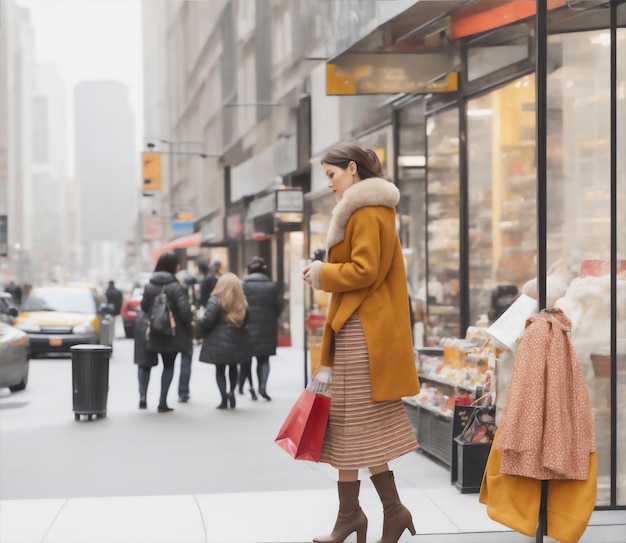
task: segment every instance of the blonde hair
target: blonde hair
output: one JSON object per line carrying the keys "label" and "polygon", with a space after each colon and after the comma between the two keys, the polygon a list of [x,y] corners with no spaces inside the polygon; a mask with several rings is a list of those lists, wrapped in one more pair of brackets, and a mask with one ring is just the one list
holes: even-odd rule
{"label": "blonde hair", "polygon": [[218,297],[220,307],[225,311],[225,319],[228,324],[238,327],[241,327],[244,321],[248,305],[245,297],[240,279],[235,273],[227,272],[220,276],[214,289],[210,295]]}

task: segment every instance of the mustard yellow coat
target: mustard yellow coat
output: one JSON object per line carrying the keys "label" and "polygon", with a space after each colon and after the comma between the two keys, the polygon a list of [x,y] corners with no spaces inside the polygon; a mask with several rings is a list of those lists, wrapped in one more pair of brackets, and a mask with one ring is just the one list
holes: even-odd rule
{"label": "mustard yellow coat", "polygon": [[334,333],[338,332],[353,313],[358,312],[368,348],[372,394],[372,399],[376,401],[393,400],[417,394],[419,390],[411,333],[406,274],[400,242],[396,230],[396,217],[394,207],[399,202],[399,190],[391,183],[382,179],[373,178],[357,182],[345,191],[342,198],[333,210],[327,240],[327,262],[322,265],[319,274],[319,282],[323,290],[331,294],[321,346],[321,365],[332,366],[334,357]]}

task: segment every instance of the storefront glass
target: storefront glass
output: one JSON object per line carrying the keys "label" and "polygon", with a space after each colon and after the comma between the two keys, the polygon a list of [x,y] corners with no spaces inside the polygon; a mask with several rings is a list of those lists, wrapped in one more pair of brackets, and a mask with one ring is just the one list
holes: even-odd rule
{"label": "storefront glass", "polygon": [[[610,32],[605,30],[556,35],[549,38],[548,55],[555,63],[548,77],[547,97],[548,107],[547,205],[548,209],[547,242],[547,305],[557,304],[573,322],[571,338],[590,390],[595,423],[598,459],[598,505],[610,504],[611,478],[611,392],[610,370],[611,350],[611,186]],[[625,258],[626,222],[624,160],[622,151],[626,145],[623,128],[626,124],[626,78],[622,60],[618,76],[618,124],[622,127],[617,144],[621,170],[618,191],[617,227],[618,235],[618,258]],[[618,436],[618,487],[623,505],[626,470],[624,455],[624,387],[623,370],[618,380]],[[626,324],[623,308],[618,308],[617,338],[619,351],[623,354],[626,341]],[[622,52],[626,42],[626,30],[618,29],[618,46]],[[626,290],[622,279],[618,284],[618,300],[625,298]]]}
{"label": "storefront glass", "polygon": [[460,297],[459,268],[460,262],[459,249],[459,116],[457,108],[429,116],[426,123],[428,157],[427,191],[428,213],[427,242],[428,282],[426,287],[428,324],[426,345],[437,345],[443,337],[460,337]]}
{"label": "storefront glass", "polygon": [[398,112],[398,182],[401,193],[399,208],[399,235],[403,248],[413,312],[417,320],[415,325],[413,338],[415,347],[423,347],[425,338],[423,318],[426,300],[426,203],[426,144],[425,137],[426,133],[423,100],[404,107]]}
{"label": "storefront glass", "polygon": [[535,78],[533,73],[514,81],[499,89],[469,101],[466,112],[468,125],[469,245],[470,324],[487,323],[499,312],[492,304],[492,291],[497,288],[511,296],[536,274],[536,195],[535,140]]}
{"label": "storefront glass", "polygon": [[[572,340],[589,387],[595,421],[599,469],[597,504],[611,504],[611,390],[610,371],[611,349],[611,185],[610,32],[606,30],[550,35],[548,45],[549,71],[547,77],[547,251],[546,306],[560,306],[572,322]],[[492,288],[508,285],[536,297],[536,271],[535,75],[530,74],[485,95],[469,100],[467,108],[468,138],[470,323],[489,321]],[[617,399],[617,505],[625,505],[626,499],[626,313],[619,301],[626,298],[626,155],[619,149],[626,149],[626,29],[618,28],[617,117],[617,270]]]}
{"label": "storefront glass", "polygon": [[[626,155],[623,151],[626,147],[626,27],[626,2],[617,8],[618,16],[618,24],[623,27],[617,29],[617,171],[617,250],[618,258],[626,259]],[[626,270],[618,274],[617,317],[617,403],[617,430],[616,434],[617,446],[616,456],[617,462],[617,505],[626,506],[626,302]]]}

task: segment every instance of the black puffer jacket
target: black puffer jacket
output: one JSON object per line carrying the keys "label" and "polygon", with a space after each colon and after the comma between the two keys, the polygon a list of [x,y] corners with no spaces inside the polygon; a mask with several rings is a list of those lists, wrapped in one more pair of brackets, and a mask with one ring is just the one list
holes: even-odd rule
{"label": "black puffer jacket", "polygon": [[218,365],[251,363],[251,354],[249,336],[246,325],[249,316],[247,312],[243,327],[230,326],[225,320],[225,315],[217,297],[213,296],[208,301],[201,323],[201,327],[203,335],[203,343],[199,357],[200,361]]}
{"label": "black puffer jacket", "polygon": [[172,337],[151,335],[148,344],[148,350],[158,352],[186,352],[192,350],[192,312],[186,289],[173,275],[167,272],[155,272],[144,289],[141,305],[141,310],[148,314],[156,297],[164,287],[176,324],[176,335]]}
{"label": "black puffer jacket", "polygon": [[253,356],[267,356],[276,354],[278,327],[278,319],[282,310],[282,301],[279,297],[277,287],[268,276],[258,271],[243,278],[242,283],[245,295],[248,303],[249,321],[248,327]]}

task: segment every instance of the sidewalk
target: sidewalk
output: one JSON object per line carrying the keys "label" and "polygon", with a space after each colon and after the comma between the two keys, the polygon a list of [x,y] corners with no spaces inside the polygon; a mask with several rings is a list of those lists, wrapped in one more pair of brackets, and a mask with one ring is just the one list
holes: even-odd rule
{"label": "sidewalk", "polygon": [[[263,491],[258,485],[251,491],[204,494],[68,498],[28,500],[18,499],[0,501],[0,543],[309,543],[314,535],[330,532],[336,515],[337,499],[332,470],[323,465],[292,461],[286,458],[303,476],[297,480],[307,481],[314,478],[322,483],[315,488],[294,489],[292,469],[284,469],[284,490]],[[402,501],[411,509],[417,531],[415,539],[405,530],[400,543],[532,543],[536,539],[522,536],[490,520],[475,494],[462,494],[451,484],[449,470],[422,453],[414,453],[395,460],[392,464]],[[267,410],[267,428],[258,429],[264,434],[274,433],[293,402],[294,380],[303,385],[302,350],[283,347],[272,361],[272,410]],[[596,511],[581,543],[626,543],[626,511]],[[382,529],[382,513],[380,503],[373,487],[366,475],[362,474],[361,504],[369,520],[368,541],[379,540]],[[255,461],[261,471],[267,459],[261,454]],[[245,481],[235,480],[234,488],[245,489]],[[356,539],[354,533],[347,541],[353,543]],[[552,538],[544,537],[546,543],[552,542]],[[278,474],[269,473],[275,479]]]}

